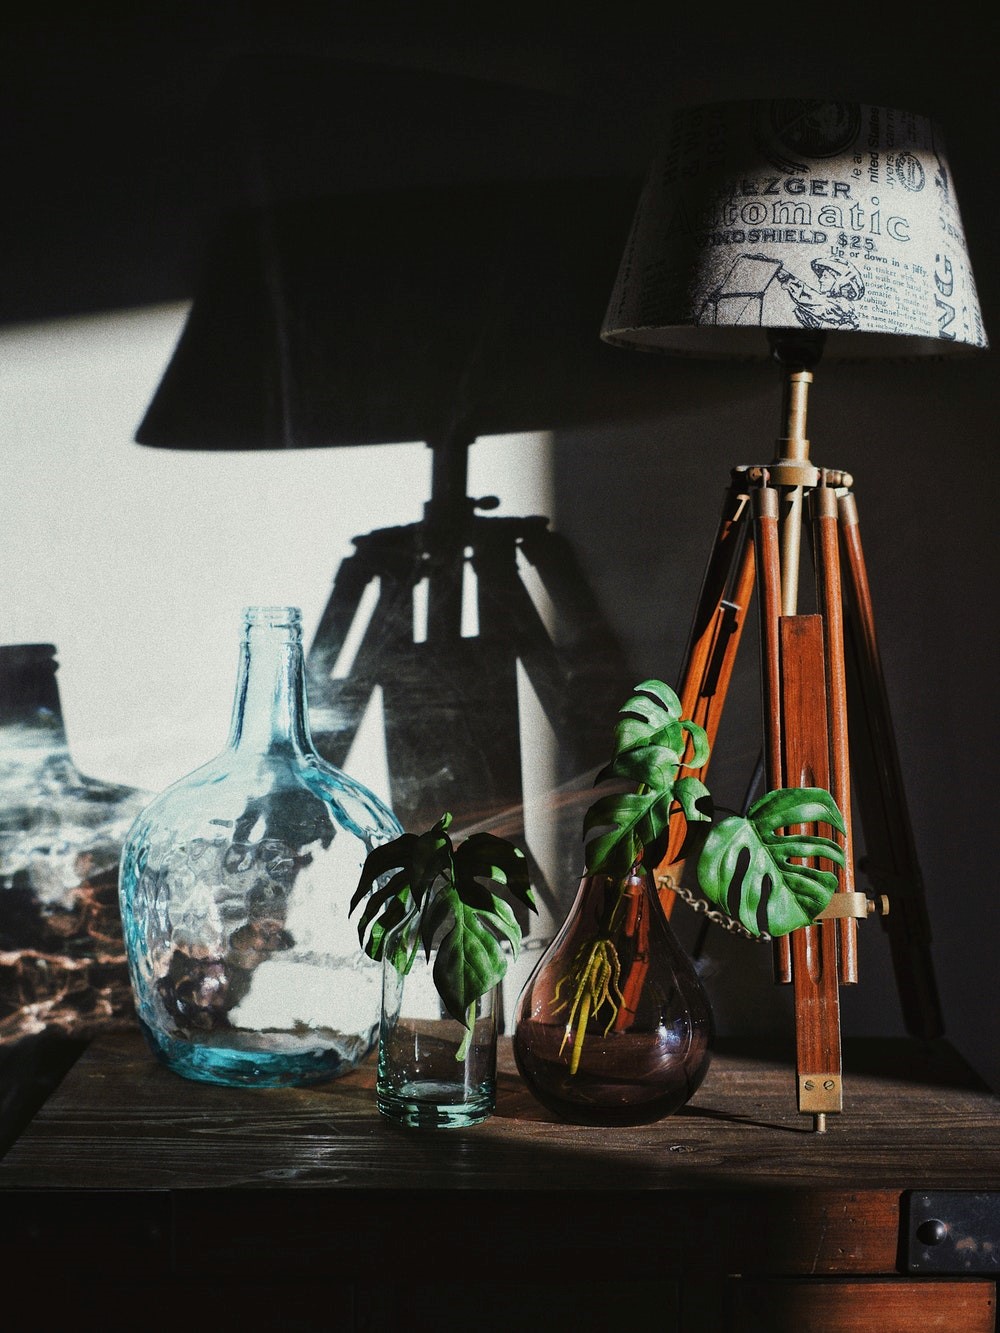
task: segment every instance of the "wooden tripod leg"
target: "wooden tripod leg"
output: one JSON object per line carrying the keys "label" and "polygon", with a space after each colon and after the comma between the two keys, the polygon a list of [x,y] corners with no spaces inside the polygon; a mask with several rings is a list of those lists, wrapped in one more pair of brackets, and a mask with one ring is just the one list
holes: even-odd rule
{"label": "wooden tripod leg", "polygon": [[[791,932],[799,1111],[814,1115],[816,1130],[825,1130],[825,1114],[842,1111],[841,1048],[837,920],[824,920]],[[817,614],[781,618],[782,697],[785,724],[783,750],[785,785],[829,787],[829,743],[823,619]],[[824,835],[832,831],[823,826]]]}
{"label": "wooden tripod leg", "polygon": [[[706,571],[677,688],[684,718],[690,718],[704,728],[710,745],[714,745],[754,584],[753,545],[747,541],[747,523],[743,520],[748,496],[740,477],[736,474],[727,490],[714,543]],[[660,902],[669,917],[676,896],[664,883],[679,878],[684,862],[679,859],[687,824],[680,814],[671,821],[667,849],[656,871]],[[708,766],[686,771],[703,779]]]}
{"label": "wooden tripod leg", "polygon": [[[829,786],[830,772],[826,666],[822,617],[818,616],[782,616],[779,540],[779,494],[774,488],[763,487],[753,493],[754,531],[760,600],[762,701],[766,742],[767,786]],[[825,1129],[825,1114],[841,1110],[842,1102],[837,921],[824,921],[775,940],[775,979],[794,986],[798,1104],[800,1111],[814,1116],[817,1130]]]}
{"label": "wooden tripod leg", "polygon": [[865,845],[865,868],[873,887],[889,899],[889,913],[882,918],[889,937],[894,970],[905,1025],[910,1034],[927,1040],[942,1035],[944,1026],[931,954],[931,933],[923,885],[907,805],[875,629],[873,609],[861,542],[856,502],[850,493],[839,500],[840,535],[844,554],[847,618],[848,667],[853,673],[849,682],[860,701],[860,710],[851,709],[851,750],[855,757],[854,774]]}
{"label": "wooden tripod leg", "polygon": [[[818,605],[823,617],[830,749],[830,790],[843,816],[845,827],[843,835],[835,834],[845,853],[845,864],[838,871],[838,892],[855,892],[853,833],[852,829],[847,696],[841,576],[840,572],[837,494],[824,484],[813,490],[810,495]],[[842,984],[855,984],[858,979],[857,952],[857,920],[841,917],[838,921],[839,947],[839,975]]]}
{"label": "wooden tripod leg", "polygon": [[[759,598],[762,709],[765,738],[765,765],[768,790],[773,790],[783,786],[782,697],[780,630],[781,588],[779,541],[779,494],[774,488],[762,487],[753,492],[754,533]],[[781,937],[774,943],[774,974],[776,983],[787,984],[792,982],[791,946],[787,937]]]}

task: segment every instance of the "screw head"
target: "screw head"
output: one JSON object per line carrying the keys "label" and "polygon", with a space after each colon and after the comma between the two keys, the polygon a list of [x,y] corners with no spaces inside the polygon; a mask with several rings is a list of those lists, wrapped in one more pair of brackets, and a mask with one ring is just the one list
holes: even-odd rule
{"label": "screw head", "polygon": [[916,1231],[917,1238],[924,1244],[930,1246],[935,1246],[943,1242],[948,1234],[948,1225],[939,1219],[932,1218],[926,1220],[919,1225]]}

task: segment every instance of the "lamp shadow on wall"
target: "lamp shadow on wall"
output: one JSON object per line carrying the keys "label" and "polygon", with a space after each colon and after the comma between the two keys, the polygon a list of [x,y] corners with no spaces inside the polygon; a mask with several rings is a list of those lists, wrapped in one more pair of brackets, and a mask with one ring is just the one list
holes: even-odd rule
{"label": "lamp shadow on wall", "polygon": [[[431,491],[419,522],[360,534],[338,570],[307,657],[313,736],[323,756],[342,768],[376,691],[380,692],[391,802],[406,828],[426,827],[448,809],[458,830],[486,829],[524,841],[525,767],[537,759],[537,746],[524,746],[522,708],[525,679],[546,716],[552,783],[544,817],[557,828],[553,861],[543,867],[526,846],[544,914],[557,924],[577,868],[581,820],[595,770],[606,757],[617,709],[634,683],[625,651],[587,583],[575,552],[542,515],[494,517],[498,499],[467,495],[467,452],[477,439],[613,423],[662,410],[662,368],[654,359],[621,356],[598,339],[601,320],[634,206],[637,183],[624,178],[430,187],[321,198],[229,215],[212,244],[186,327],[135,438],[142,445],[175,449],[254,451],[424,441],[433,451]],[[391,489],[391,474],[372,481]]]}

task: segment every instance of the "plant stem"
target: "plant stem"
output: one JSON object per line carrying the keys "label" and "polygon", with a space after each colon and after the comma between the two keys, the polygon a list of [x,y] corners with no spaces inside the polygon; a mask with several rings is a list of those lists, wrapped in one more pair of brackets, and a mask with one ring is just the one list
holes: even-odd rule
{"label": "plant stem", "polygon": [[472,1001],[467,1010],[465,1018],[465,1033],[455,1055],[456,1061],[463,1061],[467,1054],[473,1033],[475,1019],[476,1001]]}

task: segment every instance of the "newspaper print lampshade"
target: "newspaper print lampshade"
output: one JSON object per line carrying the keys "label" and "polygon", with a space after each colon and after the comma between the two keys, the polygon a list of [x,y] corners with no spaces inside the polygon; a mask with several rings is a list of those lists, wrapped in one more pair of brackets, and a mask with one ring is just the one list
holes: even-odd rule
{"label": "newspaper print lampshade", "polygon": [[600,336],[609,343],[694,355],[768,356],[768,340],[760,330],[817,330],[827,333],[825,356],[937,355],[988,346],[954,186],[940,129],[924,115],[862,103],[779,99],[718,103],[674,111],[661,149],[647,174]]}

